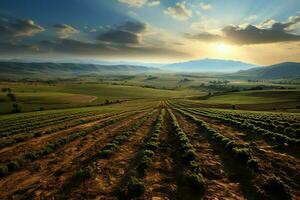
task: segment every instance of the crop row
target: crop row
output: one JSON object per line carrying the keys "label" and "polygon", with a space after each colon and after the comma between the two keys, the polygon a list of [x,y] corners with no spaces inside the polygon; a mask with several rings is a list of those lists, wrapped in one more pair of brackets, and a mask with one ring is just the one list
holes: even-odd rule
{"label": "crop row", "polygon": [[174,131],[174,134],[177,142],[179,146],[178,152],[180,155],[183,166],[183,178],[185,182],[189,185],[192,190],[198,193],[203,193],[205,188],[205,180],[201,172],[201,166],[198,159],[197,158],[195,150],[189,139],[182,129],[181,129],[179,124],[175,116],[172,112],[171,109],[167,109],[171,117],[172,125],[172,131]]}
{"label": "crop row", "polygon": [[98,111],[68,111],[64,112],[54,113],[43,114],[39,114],[33,115],[26,117],[16,117],[9,119],[0,120],[0,125],[1,129],[0,130],[1,132],[12,127],[21,126],[23,125],[24,127],[29,126],[37,122],[44,122],[57,118],[68,116],[80,115],[85,114],[89,114],[91,115],[101,113]]}
{"label": "crop row", "polygon": [[244,131],[248,131],[252,133],[259,134],[274,141],[283,146],[289,145],[287,146],[290,147],[298,147],[300,143],[300,139],[291,138],[285,135],[277,133],[272,132],[268,130],[257,127],[245,120],[243,121],[232,119],[231,118],[216,114],[201,112],[202,111],[197,111],[190,109],[185,109],[195,114],[200,115],[211,118],[216,119],[229,124],[234,127],[240,129]]}
{"label": "crop row", "polygon": [[298,138],[299,140],[300,134],[300,125],[299,123],[295,123],[291,124],[287,122],[283,122],[285,123],[279,121],[267,122],[260,120],[259,115],[255,115],[258,117],[254,118],[250,118],[243,114],[239,114],[237,115],[230,112],[208,111],[200,111],[203,113],[211,114],[215,114],[221,116],[234,120],[236,120],[242,122],[246,121],[247,122],[263,129],[270,130],[273,132],[282,133],[287,136],[293,138]]}
{"label": "crop row", "polygon": [[130,136],[139,128],[140,128],[147,119],[151,117],[156,110],[153,110],[153,111],[149,113],[144,117],[136,123],[133,126],[122,131],[122,133],[117,135],[112,141],[104,146],[104,148],[99,151],[98,154],[101,158],[108,158],[118,149],[119,145],[123,144],[128,138]]}
{"label": "crop row", "polygon": [[78,138],[83,137],[91,133],[110,125],[116,122],[124,119],[136,114],[136,112],[128,114],[127,114],[118,118],[111,119],[104,122],[100,124],[87,128],[83,130],[79,130],[66,136],[57,139],[53,141],[49,142],[39,149],[35,150],[33,150],[14,159],[6,162],[1,165],[0,168],[0,176],[5,176],[14,171],[17,170],[26,164],[38,159],[39,158],[43,156],[47,155],[53,152],[60,147],[73,141]]}
{"label": "crop row", "polygon": [[94,116],[90,118],[77,120],[69,123],[64,123],[64,121],[61,122],[61,125],[56,127],[50,128],[46,130],[35,130],[31,132],[27,133],[19,134],[6,140],[4,138],[0,143],[0,149],[1,149],[5,147],[11,146],[17,143],[23,142],[35,137],[39,137],[43,135],[51,134],[59,131],[74,127],[79,125],[96,121],[104,118],[105,116],[103,115],[99,115],[101,116]]}
{"label": "crop row", "polygon": [[[98,151],[97,155],[98,156],[91,160],[94,162],[97,159],[106,159],[110,157],[118,148],[121,145],[126,142],[127,139],[151,117],[156,110],[154,108],[154,110],[143,117],[136,122],[136,123],[129,127],[124,129],[121,134],[116,135],[113,140],[107,144],[102,149]],[[72,180],[76,180],[77,184],[86,179],[93,177],[94,173],[94,166],[90,164],[85,165],[87,166],[82,167],[73,175]]]}
{"label": "crop row", "polygon": [[252,157],[250,149],[249,149],[242,145],[238,144],[232,139],[225,136],[213,129],[209,127],[207,123],[191,114],[180,109],[175,109],[180,112],[196,123],[200,130],[207,133],[210,138],[211,139],[220,145],[234,158],[241,164],[246,166],[250,169],[254,171],[258,171],[258,165],[257,160],[256,160]]}
{"label": "crop row", "polygon": [[124,190],[122,190],[120,195],[121,197],[129,199],[138,197],[145,191],[145,187],[143,182],[141,179],[136,177],[142,177],[144,176],[147,169],[151,167],[152,161],[152,159],[158,148],[159,143],[158,141],[162,126],[164,120],[165,110],[166,109],[162,109],[160,114],[155,123],[154,128],[150,134],[144,141],[144,150],[143,150],[141,159],[140,159],[136,169],[138,174],[137,175],[133,175],[130,177],[128,182]]}
{"label": "crop row", "polygon": [[79,119],[85,117],[95,116],[95,114],[83,114],[79,115],[73,114],[75,115],[67,115],[56,118],[45,120],[47,121],[36,121],[32,123],[27,125],[22,124],[18,126],[14,126],[10,127],[4,131],[1,131],[0,136],[8,136],[20,133],[28,133],[33,130],[45,127],[52,126],[70,121],[75,119]]}

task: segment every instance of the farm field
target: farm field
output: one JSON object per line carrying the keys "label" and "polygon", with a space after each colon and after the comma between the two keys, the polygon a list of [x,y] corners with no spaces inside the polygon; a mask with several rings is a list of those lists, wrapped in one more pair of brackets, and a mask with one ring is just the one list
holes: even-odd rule
{"label": "farm field", "polygon": [[10,101],[7,96],[7,92],[0,92],[0,113],[11,113],[14,104],[18,104],[22,112],[55,109],[73,107],[81,107],[89,105],[96,105],[103,104],[107,101],[111,102],[132,100],[141,99],[151,99],[174,98],[204,94],[202,92],[191,90],[167,90],[151,88],[146,88],[137,86],[119,85],[113,85],[113,83],[106,84],[96,83],[62,83],[54,84],[32,83],[23,83],[19,82],[15,83],[5,82],[0,83],[0,88],[10,88],[12,92],[16,97],[16,101]]}
{"label": "farm field", "polygon": [[178,99],[158,100],[149,99],[130,101],[103,106],[53,110],[4,115],[0,115],[0,159],[0,199],[279,199],[300,199],[300,163],[299,158],[300,128],[299,124],[300,114],[295,113],[230,110],[204,108],[195,102]]}

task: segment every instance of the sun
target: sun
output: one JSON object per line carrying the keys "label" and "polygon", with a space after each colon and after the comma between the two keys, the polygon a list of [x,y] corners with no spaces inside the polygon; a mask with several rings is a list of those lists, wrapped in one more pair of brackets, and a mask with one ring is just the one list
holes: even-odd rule
{"label": "sun", "polygon": [[231,53],[232,49],[233,48],[229,45],[225,44],[220,43],[222,44],[216,44],[214,48],[218,53],[227,54]]}

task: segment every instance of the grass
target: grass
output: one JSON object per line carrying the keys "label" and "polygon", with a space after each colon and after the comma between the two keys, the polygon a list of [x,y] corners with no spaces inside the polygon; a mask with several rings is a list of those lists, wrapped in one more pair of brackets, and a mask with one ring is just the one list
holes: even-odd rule
{"label": "grass", "polygon": [[247,91],[231,93],[218,96],[214,96],[206,100],[201,101],[201,103],[216,104],[254,104],[271,103],[286,102],[291,101],[295,101],[299,100],[300,92],[299,90],[267,90],[265,91]]}
{"label": "grass", "polygon": [[198,92],[187,90],[167,90],[147,88],[136,86],[131,86],[107,84],[93,84],[87,83],[77,84],[77,83],[49,85],[40,83],[39,84],[19,83],[0,83],[0,88],[5,88],[9,87],[16,96],[17,100],[16,102],[12,102],[7,98],[6,93],[2,92],[0,94],[0,113],[8,113],[12,111],[13,104],[15,103],[19,105],[22,112],[34,111],[48,109],[72,107],[79,107],[87,105],[95,105],[103,103],[107,100],[111,101],[124,100],[147,99],[154,99],[175,98],[199,94]]}

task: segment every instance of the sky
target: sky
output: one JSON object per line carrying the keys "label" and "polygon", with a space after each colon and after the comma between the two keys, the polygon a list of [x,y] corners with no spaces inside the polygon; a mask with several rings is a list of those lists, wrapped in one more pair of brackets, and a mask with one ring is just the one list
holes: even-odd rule
{"label": "sky", "polygon": [[178,0],[25,0],[0,0],[0,59],[49,59],[58,60],[67,59],[146,62],[157,63],[167,63],[207,58],[237,60],[259,65],[268,65],[287,61],[300,62],[300,0],[188,0],[184,1]]}

